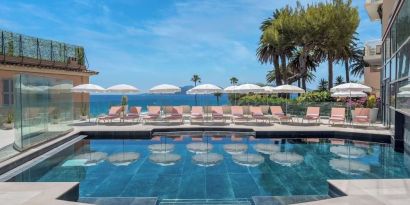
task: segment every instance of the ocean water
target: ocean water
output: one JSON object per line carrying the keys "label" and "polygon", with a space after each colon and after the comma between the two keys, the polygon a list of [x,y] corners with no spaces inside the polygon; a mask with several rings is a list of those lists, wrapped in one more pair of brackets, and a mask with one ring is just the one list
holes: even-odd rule
{"label": "ocean water", "polygon": [[[222,95],[219,100],[219,104],[218,103],[216,97],[213,95],[197,95],[197,104],[195,100],[195,95],[186,95],[180,94],[176,95],[168,94],[140,94],[138,95],[128,95],[128,106],[142,106],[142,111],[146,111],[146,107],[152,105],[156,105],[160,106],[171,105],[175,106],[180,105],[187,105],[192,106],[197,105],[229,105],[228,95]],[[121,101],[122,95],[91,95],[90,100],[90,112],[92,116],[96,116],[102,114],[107,113],[110,106],[116,105],[120,105]]]}

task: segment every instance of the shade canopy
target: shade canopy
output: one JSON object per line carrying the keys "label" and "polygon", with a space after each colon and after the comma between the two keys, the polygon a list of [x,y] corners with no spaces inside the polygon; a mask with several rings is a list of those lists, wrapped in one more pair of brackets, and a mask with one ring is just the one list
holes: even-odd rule
{"label": "shade canopy", "polygon": [[271,86],[265,86],[261,88],[265,89],[264,90],[264,93],[275,93],[275,88]]}
{"label": "shade canopy", "polygon": [[155,86],[150,89],[149,92],[155,94],[171,94],[179,92],[181,92],[181,88],[178,87],[178,86],[167,84],[162,84]]}
{"label": "shade canopy", "polygon": [[120,93],[136,93],[140,91],[139,89],[133,86],[125,84],[117,84],[119,85],[115,85],[110,87],[106,89],[107,92]]}
{"label": "shade canopy", "polygon": [[237,93],[236,89],[237,89],[238,86],[234,85],[232,86],[226,87],[224,90],[225,93]]}
{"label": "shade canopy", "polygon": [[303,89],[296,86],[285,84],[287,85],[283,85],[275,87],[274,86],[273,92],[276,93],[305,93],[305,89],[304,91]]}
{"label": "shade canopy", "polygon": [[331,95],[333,97],[367,97],[367,94],[363,92],[359,91],[354,91],[348,92],[345,91],[341,92],[336,92]]}
{"label": "shade canopy", "polygon": [[400,87],[399,90],[400,91],[410,91],[410,84],[408,84],[408,85]]}
{"label": "shade canopy", "polygon": [[102,87],[94,84],[82,84],[77,86],[76,86],[71,89],[72,92],[83,92],[87,93],[96,92],[103,92],[107,91]]}
{"label": "shade canopy", "polygon": [[356,83],[346,83],[339,85],[332,88],[330,91],[334,93],[335,92],[342,92],[357,91],[366,92],[370,92],[373,90],[370,87],[362,84]]}
{"label": "shade canopy", "polygon": [[221,93],[224,91],[219,87],[215,85],[211,84],[201,84],[203,85],[199,85],[187,91],[187,94],[206,94]]}
{"label": "shade canopy", "polygon": [[253,84],[244,84],[237,86],[236,91],[236,93],[244,93],[242,94],[251,93],[261,93],[265,91],[263,88],[257,85]]}
{"label": "shade canopy", "polygon": [[404,91],[400,92],[396,95],[399,97],[403,97],[407,98],[410,97],[410,91]]}

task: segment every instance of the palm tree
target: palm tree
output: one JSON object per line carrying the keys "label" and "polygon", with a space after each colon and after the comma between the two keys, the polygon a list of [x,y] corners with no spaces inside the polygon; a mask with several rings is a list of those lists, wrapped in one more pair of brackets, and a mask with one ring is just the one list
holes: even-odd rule
{"label": "palm tree", "polygon": [[231,77],[230,80],[231,85],[236,85],[238,83],[238,79],[235,77]]}
{"label": "palm tree", "polygon": [[335,83],[336,87],[338,85],[340,85],[344,83],[344,81],[343,77],[339,75],[339,76],[336,77]]}
{"label": "palm tree", "polygon": [[316,90],[321,91],[326,91],[328,88],[328,81],[322,78],[322,80],[321,78],[319,82],[318,89]]}
{"label": "palm tree", "polygon": [[197,83],[201,83],[201,79],[199,75],[195,74],[194,74],[191,79],[192,82],[194,82],[194,86],[198,85],[197,84]]}
{"label": "palm tree", "polygon": [[215,96],[217,101],[217,105],[220,105],[220,98],[222,95],[222,93],[214,93],[214,97]]}
{"label": "palm tree", "polygon": [[[201,83],[201,79],[199,75],[195,74],[194,74],[191,79],[192,82],[194,82],[194,86],[198,85],[197,84],[197,83]],[[195,105],[197,105],[197,95],[195,95]]]}
{"label": "palm tree", "polygon": [[360,49],[356,48],[354,54],[352,58],[352,63],[350,66],[350,73],[355,76],[361,77],[364,75],[364,71],[365,67],[371,66],[363,59],[365,53],[363,48]]}

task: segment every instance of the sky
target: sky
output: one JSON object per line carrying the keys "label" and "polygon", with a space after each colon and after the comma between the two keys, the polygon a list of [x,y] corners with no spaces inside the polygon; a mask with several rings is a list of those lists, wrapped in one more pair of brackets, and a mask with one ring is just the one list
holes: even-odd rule
{"label": "sky", "polygon": [[[0,29],[21,33],[32,36],[54,40],[84,46],[89,68],[100,72],[99,76],[93,76],[90,82],[106,87],[123,83],[134,85],[142,90],[146,90],[158,84],[167,83],[181,86],[193,84],[190,80],[193,74],[198,74],[202,79],[202,83],[211,83],[224,87],[229,85],[229,78],[234,77],[239,78],[239,83],[265,83],[266,72],[272,69],[272,65],[261,65],[257,60],[256,51],[260,34],[259,26],[262,21],[271,16],[273,11],[286,5],[295,5],[297,0],[155,0],[70,0],[60,1],[38,0],[0,0]],[[380,38],[380,22],[371,22],[364,7],[365,0],[353,0],[353,5],[359,9],[361,21],[358,28],[359,38],[362,43]],[[327,62],[321,64],[317,70],[316,81],[307,86],[315,89],[320,78],[327,78]],[[344,75],[344,68],[340,65],[335,65],[335,76]],[[317,0],[301,0],[302,3],[317,2]]]}

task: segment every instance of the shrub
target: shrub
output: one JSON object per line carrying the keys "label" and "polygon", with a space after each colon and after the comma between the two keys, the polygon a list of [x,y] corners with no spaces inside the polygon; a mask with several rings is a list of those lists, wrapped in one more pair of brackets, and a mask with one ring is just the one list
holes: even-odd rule
{"label": "shrub", "polygon": [[333,102],[334,100],[334,98],[332,98],[330,93],[327,91],[323,91],[317,92],[317,91],[315,92],[308,92],[304,94],[297,98],[297,102],[299,103],[308,102]]}

